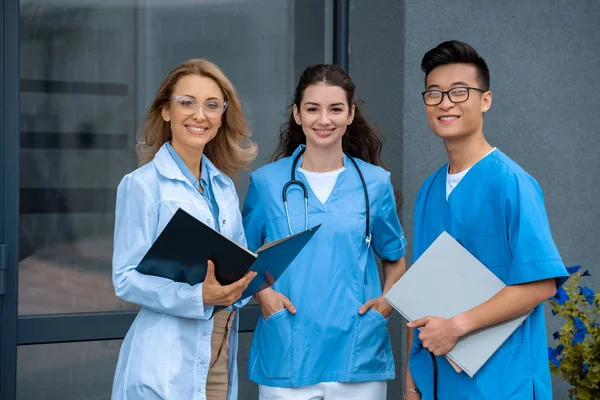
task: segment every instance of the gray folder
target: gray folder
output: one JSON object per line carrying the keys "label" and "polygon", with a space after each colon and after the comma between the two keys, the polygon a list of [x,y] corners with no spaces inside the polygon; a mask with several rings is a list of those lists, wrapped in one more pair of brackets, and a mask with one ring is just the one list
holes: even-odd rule
{"label": "gray folder", "polygon": [[[505,284],[450,235],[445,231],[439,236],[404,275],[388,292],[384,297],[394,308],[408,320],[412,321],[427,316],[436,316],[448,318],[469,310],[485,302],[504,288]],[[447,356],[472,378],[475,374],[527,317],[527,315],[472,333],[460,340]]]}

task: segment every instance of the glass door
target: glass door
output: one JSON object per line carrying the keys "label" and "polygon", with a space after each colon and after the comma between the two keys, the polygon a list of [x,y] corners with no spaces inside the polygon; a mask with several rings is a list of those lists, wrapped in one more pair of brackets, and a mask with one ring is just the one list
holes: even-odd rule
{"label": "glass door", "polygon": [[[340,10],[347,9],[347,2],[315,0],[88,0],[0,0],[2,52],[0,62],[2,81],[0,149],[2,153],[0,188],[2,201],[0,231],[0,400],[109,399],[120,343],[137,312],[137,306],[117,299],[110,279],[116,186],[124,175],[136,168],[136,133],[162,78],[175,66],[189,58],[207,58],[220,66],[236,86],[261,154],[252,169],[267,163],[275,146],[280,124],[285,121],[298,75],[308,64],[332,62],[343,49],[339,44]],[[240,398],[257,398],[256,386],[246,380],[246,360],[259,310],[255,305],[241,311],[240,344]],[[243,200],[247,187],[247,173],[237,178],[239,196]]]}

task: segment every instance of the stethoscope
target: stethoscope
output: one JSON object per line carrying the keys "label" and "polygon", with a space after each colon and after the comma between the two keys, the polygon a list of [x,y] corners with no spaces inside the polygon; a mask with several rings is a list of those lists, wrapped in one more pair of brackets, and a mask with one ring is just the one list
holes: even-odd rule
{"label": "stethoscope", "polygon": [[[294,158],[291,170],[291,179],[284,185],[282,194],[289,230],[292,235],[294,234],[291,223],[287,201],[287,196],[288,190],[301,190],[304,196],[305,210],[305,229],[308,229],[308,192],[306,186],[300,181],[295,178],[296,167],[299,160],[303,153],[305,152],[306,148],[303,148]],[[370,232],[370,212],[368,192],[366,184],[362,173],[355,159],[346,153],[346,155],[353,163],[359,175],[362,185],[364,193],[366,209],[366,227],[365,240],[368,249],[370,245],[372,236]],[[294,188],[293,185],[297,185]]]}

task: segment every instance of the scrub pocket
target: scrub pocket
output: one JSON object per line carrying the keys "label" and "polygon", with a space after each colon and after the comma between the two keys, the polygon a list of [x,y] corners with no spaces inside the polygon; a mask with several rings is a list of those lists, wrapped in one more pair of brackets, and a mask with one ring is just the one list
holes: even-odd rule
{"label": "scrub pocket", "polygon": [[[529,346],[525,345],[504,344],[479,371],[476,376],[479,383],[476,389],[476,393],[471,394],[470,399],[475,400],[487,400],[491,399],[514,400],[534,400],[534,386],[532,374],[531,361],[529,354]],[[502,376],[502,380],[497,378]]]}
{"label": "scrub pocket", "polygon": [[370,309],[362,316],[357,316],[356,333],[356,344],[354,347],[352,372],[357,373],[366,373],[389,372],[388,364],[389,358],[387,351],[390,347],[390,341],[387,327],[388,319],[385,319],[382,314],[374,310]]}
{"label": "scrub pocket", "polygon": [[264,321],[258,342],[256,359],[251,372],[265,377],[271,379],[285,379],[291,377],[294,363],[293,359],[292,338],[292,321],[293,315],[286,309],[282,309],[269,317]]}
{"label": "scrub pocket", "polygon": [[500,234],[495,232],[493,228],[487,226],[458,224],[459,237],[457,238],[462,245],[471,252],[474,256],[494,273],[501,280],[505,281],[506,272],[502,270],[503,264],[503,245]]}

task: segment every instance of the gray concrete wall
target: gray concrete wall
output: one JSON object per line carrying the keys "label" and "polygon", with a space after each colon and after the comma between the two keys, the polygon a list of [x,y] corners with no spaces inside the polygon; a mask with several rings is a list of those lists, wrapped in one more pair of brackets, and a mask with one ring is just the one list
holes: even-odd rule
{"label": "gray concrete wall", "polygon": [[[388,140],[383,159],[392,170],[394,183],[403,191],[406,203],[401,217],[410,243],[412,240],[412,211],[416,194],[423,180],[446,161],[443,145],[428,129],[420,93],[424,89],[420,61],[425,52],[444,40],[457,39],[471,43],[489,63],[494,104],[486,116],[484,131],[488,140],[519,163],[536,178],[544,190],[547,210],[556,243],[567,265],[579,264],[593,272],[586,284],[596,289],[600,288],[600,251],[594,241],[600,234],[600,218],[597,213],[597,200],[600,195],[600,161],[598,157],[600,114],[597,97],[600,86],[597,76],[600,71],[600,2],[590,0],[577,2],[517,0],[499,2],[462,0],[416,2],[384,0],[377,1],[353,0],[351,18],[351,72],[376,124],[382,127]],[[553,377],[555,399],[567,399],[567,384]],[[556,317],[552,317],[546,306],[549,338],[562,322]],[[396,354],[406,355],[398,343],[402,339],[396,327],[391,327]]]}
{"label": "gray concrete wall", "polygon": [[[376,1],[355,0],[351,2],[350,39],[350,62],[349,71],[357,87],[357,96],[365,102],[364,107],[368,118],[383,134],[386,141],[383,152],[383,160],[386,168],[392,172],[392,182],[395,188],[401,191],[406,201],[410,200],[411,194],[405,194],[402,172],[404,156],[403,125],[404,81],[403,77],[404,49],[403,45],[404,23],[404,3],[397,1]],[[398,314],[394,312],[388,324],[396,366],[396,380],[388,382],[388,399],[401,399],[404,392],[403,388],[406,358],[406,333],[403,320]],[[406,232],[405,212],[401,213],[401,221]]]}

